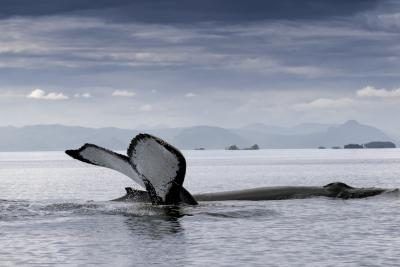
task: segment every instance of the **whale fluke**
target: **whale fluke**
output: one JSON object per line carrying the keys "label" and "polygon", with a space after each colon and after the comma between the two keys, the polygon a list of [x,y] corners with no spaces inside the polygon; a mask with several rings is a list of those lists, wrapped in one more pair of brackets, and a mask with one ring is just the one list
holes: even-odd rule
{"label": "whale fluke", "polygon": [[[179,150],[174,147],[163,140],[148,134],[139,134],[132,140],[127,152],[129,161],[138,174],[143,181],[153,203],[156,204],[171,204],[180,202],[180,194],[186,171],[186,162],[184,157]],[[183,193],[188,193],[185,189]]]}
{"label": "whale fluke", "polygon": [[[150,199],[153,204],[177,204],[181,202],[195,206],[197,202],[193,197],[182,185],[184,180],[186,169],[186,162],[184,157],[179,150],[159,138],[146,134],[139,134],[132,140],[128,150],[129,157],[114,152],[99,146],[92,144],[85,144],[81,148],[74,150],[66,150],[65,153],[75,159],[91,164],[112,169],[122,173],[129,177],[142,187],[146,189],[148,195],[147,200]],[[143,191],[134,191],[127,191],[127,196],[139,196],[144,199]]]}
{"label": "whale fluke", "polygon": [[65,153],[75,159],[91,164],[98,166],[109,168],[120,172],[129,177],[142,187],[145,188],[143,181],[138,174],[131,165],[127,156],[120,154],[93,144],[86,143],[80,148],[76,150],[66,150]]}

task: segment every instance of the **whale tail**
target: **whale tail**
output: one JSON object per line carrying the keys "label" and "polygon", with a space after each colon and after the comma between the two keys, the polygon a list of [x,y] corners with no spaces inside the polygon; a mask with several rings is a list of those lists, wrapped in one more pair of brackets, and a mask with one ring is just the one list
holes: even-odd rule
{"label": "whale tail", "polygon": [[148,134],[139,134],[132,140],[127,152],[128,157],[131,164],[143,181],[153,203],[156,204],[171,204],[181,202],[181,195],[185,198],[190,198],[191,195],[182,186],[185,177],[186,169],[186,160],[179,150],[174,147],[163,140]]}
{"label": "whale tail", "polygon": [[186,171],[186,162],[184,157],[179,150],[174,147],[163,140],[148,134],[139,134],[132,140],[127,152],[128,157],[92,144],[86,144],[76,150],[66,150],[65,153],[77,160],[96,165],[116,170],[126,175],[146,189],[150,199],[153,204],[175,204],[183,202],[187,204],[196,205],[197,203],[191,194],[182,186],[183,184]]}

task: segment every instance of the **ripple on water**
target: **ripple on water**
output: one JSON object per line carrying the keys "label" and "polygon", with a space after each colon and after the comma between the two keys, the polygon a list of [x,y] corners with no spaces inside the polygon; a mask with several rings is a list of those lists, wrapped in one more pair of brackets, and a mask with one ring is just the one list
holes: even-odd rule
{"label": "ripple on water", "polygon": [[197,216],[213,218],[240,219],[250,219],[257,220],[260,218],[267,219],[279,216],[279,212],[275,210],[270,208],[264,201],[262,202],[235,201],[228,202],[209,202],[201,203],[200,206],[193,210],[193,215]]}
{"label": "ripple on water", "polygon": [[71,202],[58,202],[52,203],[47,201],[45,202],[41,201],[37,202],[33,201],[11,200],[0,200],[0,221],[24,220],[35,217],[64,216],[74,216],[107,215],[116,215],[136,217],[164,218],[173,217],[178,218],[191,215],[188,211],[191,207],[167,206],[156,206],[146,203],[126,203],[106,201],[100,202],[91,201]]}
{"label": "ripple on water", "polygon": [[[397,233],[400,224],[399,193],[393,192],[370,198],[355,200],[342,200],[321,198],[275,201],[245,202],[234,201],[201,203],[196,207],[156,207],[146,204],[104,202],[124,194],[124,187],[131,186],[130,180],[118,173],[68,160],[60,151],[59,161],[53,161],[54,153],[41,159],[38,155],[26,154],[0,154],[0,238],[0,266],[7,266],[173,266],[397,266],[400,255],[400,239]],[[322,185],[335,181],[342,181],[352,186],[393,188],[400,187],[400,149],[394,150],[364,150],[360,151],[336,150],[292,150],[228,151],[208,151],[184,152],[188,162],[188,171],[184,186],[193,193],[241,189],[260,186],[301,185]]]}

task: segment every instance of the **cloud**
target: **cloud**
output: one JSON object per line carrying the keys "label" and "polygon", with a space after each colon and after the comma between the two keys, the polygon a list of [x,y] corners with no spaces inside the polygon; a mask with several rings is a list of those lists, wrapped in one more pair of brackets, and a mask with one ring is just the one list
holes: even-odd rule
{"label": "cloud", "polygon": [[[242,9],[250,5],[238,4],[241,18],[231,23],[225,23],[215,20],[204,23],[166,24],[160,15],[153,14],[152,24],[132,16],[128,19],[109,19],[108,14],[114,12],[108,8],[100,12],[97,8],[101,2],[133,2],[128,0],[103,0],[92,4],[97,7],[89,10],[96,16],[86,16],[80,7],[78,12],[67,11],[38,17],[13,15],[0,18],[0,87],[23,93],[22,99],[1,97],[2,111],[5,115],[5,104],[9,105],[10,116],[1,116],[0,123],[4,124],[20,117],[16,112],[33,85],[56,85],[59,89],[41,88],[48,92],[62,92],[76,101],[65,101],[69,105],[43,105],[41,112],[29,114],[23,123],[30,124],[47,119],[44,114],[54,113],[55,120],[59,118],[59,123],[80,124],[93,123],[103,127],[109,123],[133,128],[131,118],[135,114],[135,123],[168,123],[172,126],[206,124],[235,126],[246,121],[282,124],[288,124],[304,121],[334,121],[345,117],[345,113],[351,111],[353,117],[377,118],[377,108],[382,108],[381,114],[396,114],[385,110],[384,106],[397,101],[381,101],[357,96],[356,91],[369,84],[391,89],[398,76],[396,72],[400,67],[400,36],[397,32],[398,17],[395,9],[378,9],[363,13],[348,17],[328,16],[324,19],[315,18],[316,12],[307,4],[293,0],[279,2],[291,2],[304,9],[306,20],[295,20],[300,10],[288,8],[277,10],[290,12],[285,17],[267,4],[271,15],[270,20],[250,21],[245,18],[250,14]],[[93,114],[90,121],[84,117],[76,116],[72,119],[71,112]],[[393,124],[391,116],[383,116],[379,123]],[[210,14],[195,8],[196,12],[208,20]],[[226,10],[230,15],[232,4],[224,0]],[[193,15],[178,9],[170,9],[186,16]],[[93,98],[81,98],[85,92],[93,93]],[[95,102],[91,105],[81,105],[80,101]],[[129,105],[120,106],[121,101],[129,101]],[[342,108],[352,102],[358,106]],[[261,116],[267,112],[275,115],[269,117]],[[340,13],[347,11],[347,1]],[[326,8],[330,12],[337,12],[336,8]],[[378,22],[367,23],[378,16]],[[310,110],[302,113],[300,118],[298,110]],[[48,5],[36,9],[42,12]],[[236,116],[225,116],[228,111]],[[206,111],[214,116],[204,116]],[[153,10],[153,4],[145,4]],[[163,8],[156,12],[168,12]],[[182,16],[170,16],[182,20]],[[199,21],[188,18],[188,22]],[[121,12],[128,9],[120,7]]]}
{"label": "cloud", "polygon": [[[378,31],[365,30],[357,24],[335,23],[321,23],[315,26],[307,23],[284,21],[255,23],[250,25],[244,24],[237,24],[229,26],[213,23],[183,27],[175,25],[128,23],[107,22],[99,18],[91,18],[60,16],[61,17],[19,18],[11,18],[3,21],[0,25],[0,60],[0,68],[19,68],[34,69],[59,68],[95,70],[100,67],[104,68],[169,67],[193,67],[205,69],[231,69],[271,75],[278,73],[309,78],[337,75],[336,69],[346,69],[346,59],[352,58],[351,64],[359,57],[364,61],[366,54],[373,56],[373,52],[378,46],[361,47],[356,51],[344,55],[339,62],[337,55],[330,50],[332,46],[345,49],[354,41],[371,40],[378,42],[380,47],[385,46],[389,48],[379,52],[392,55],[395,51],[391,51],[398,42],[396,35]],[[381,61],[373,59],[374,65]],[[82,38],[70,38],[78,35]],[[119,40],[112,43],[108,40]]]}
{"label": "cloud", "polygon": [[73,97],[78,98],[90,98],[93,96],[89,93],[77,93],[73,95],[75,96]]}
{"label": "cloud", "polygon": [[256,58],[238,57],[235,59],[230,58],[225,58],[225,61],[227,61],[225,68],[230,69],[242,71],[259,73],[264,74],[284,74],[296,76],[302,76],[308,78],[314,78],[326,75],[335,75],[336,71],[333,69],[327,69],[323,67],[314,66],[308,65],[288,65],[273,58],[269,58],[264,56],[261,56]]}
{"label": "cloud", "polygon": [[4,92],[0,92],[0,98],[13,98],[26,97],[26,95],[18,93],[17,93],[10,91],[6,91]]}
{"label": "cloud", "polygon": [[391,13],[384,14],[380,14],[368,17],[368,24],[379,29],[391,32],[395,32],[397,33],[400,28],[400,13],[398,12],[394,13],[390,12]]}
{"label": "cloud", "polygon": [[377,89],[372,86],[367,86],[357,91],[357,96],[362,97],[370,97],[387,98],[400,97],[400,88],[391,90],[383,89],[385,88],[379,89]]}
{"label": "cloud", "polygon": [[62,93],[53,92],[47,93],[44,91],[40,89],[36,89],[26,96],[28,98],[36,99],[53,100],[65,100],[70,98]]}
{"label": "cloud", "polygon": [[190,93],[186,93],[185,96],[185,97],[190,98],[196,97],[197,95],[197,94],[189,92]]}
{"label": "cloud", "polygon": [[345,107],[350,106],[354,104],[354,100],[350,98],[328,99],[330,98],[320,98],[309,102],[296,104],[293,106],[295,110],[299,110],[300,111],[304,110],[323,109],[328,109],[341,108]]}
{"label": "cloud", "polygon": [[136,93],[134,92],[129,91],[125,90],[115,90],[112,94],[112,96],[121,97],[132,97],[136,95]]}
{"label": "cloud", "polygon": [[90,98],[93,96],[89,93],[77,93],[73,95],[75,96],[73,97],[78,98]]}
{"label": "cloud", "polygon": [[[20,17],[11,17],[0,22],[0,68],[27,69],[31,70],[48,69],[59,71],[66,68],[72,71],[78,70],[82,73],[97,73],[98,69],[118,71],[146,67],[146,72],[170,67],[180,78],[193,68],[204,71],[215,70],[236,72],[232,75],[246,78],[247,75],[273,76],[277,74],[295,79],[302,78],[319,78],[336,76],[367,75],[374,70],[374,76],[398,75],[393,70],[398,69],[398,35],[382,30],[378,27],[365,27],[369,19],[367,15],[345,21],[329,20],[318,23],[311,23],[300,21],[282,20],[262,21],[255,23],[237,23],[229,25],[216,23],[179,25],[140,23],[136,21],[124,21],[106,20],[100,16],[66,16]],[[359,43],[367,43],[371,45],[361,45],[356,49],[348,49]]]}
{"label": "cloud", "polygon": [[152,105],[148,104],[144,104],[146,105],[142,105],[140,108],[140,111],[148,112],[153,110],[153,109]]}

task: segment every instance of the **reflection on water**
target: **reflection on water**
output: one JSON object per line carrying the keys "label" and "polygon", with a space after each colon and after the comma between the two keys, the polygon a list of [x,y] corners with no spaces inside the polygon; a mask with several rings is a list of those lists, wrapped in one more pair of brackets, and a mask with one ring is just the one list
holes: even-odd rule
{"label": "reflection on water", "polygon": [[151,206],[145,208],[154,210],[153,211],[151,216],[140,216],[129,214],[123,214],[126,218],[125,222],[129,230],[134,234],[139,232],[141,235],[146,234],[150,236],[155,239],[162,239],[163,236],[171,234],[177,234],[182,232],[183,230],[182,226],[179,220],[186,215],[182,207],[176,206],[161,206],[157,207]]}

